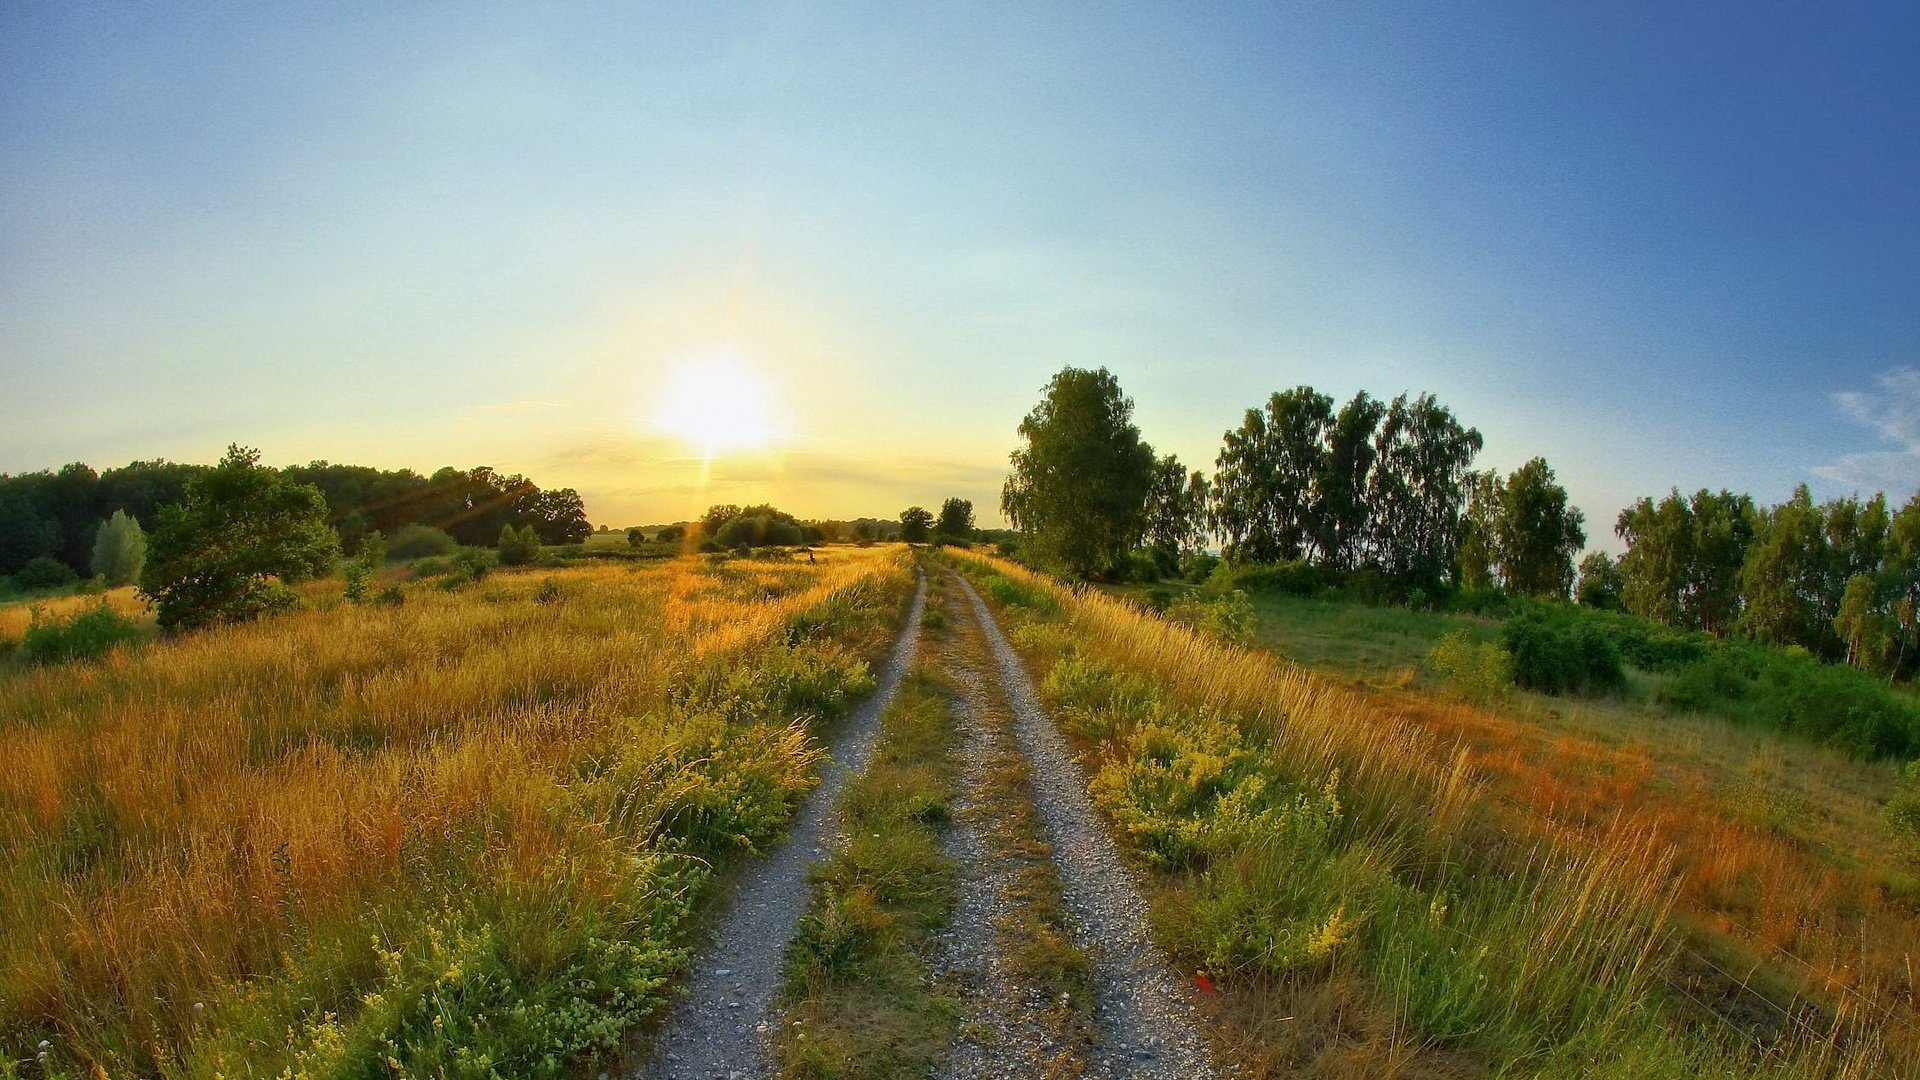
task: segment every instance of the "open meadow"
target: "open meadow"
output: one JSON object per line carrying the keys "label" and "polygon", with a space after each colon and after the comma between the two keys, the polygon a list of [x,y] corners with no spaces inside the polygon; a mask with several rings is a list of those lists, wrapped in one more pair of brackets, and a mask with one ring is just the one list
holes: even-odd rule
{"label": "open meadow", "polygon": [[102,660],[0,674],[0,1037],[5,1075],[324,1076],[361,1075],[570,1075],[617,1052],[625,1035],[666,1001],[665,986],[685,964],[689,921],[729,862],[778,836],[796,799],[811,786],[819,734],[849,700],[871,688],[868,662],[890,637],[911,580],[898,548],[834,548],[812,565],[794,560],[677,561],[488,576],[455,589],[409,585],[400,604],[324,603],[292,615],[115,652]]}

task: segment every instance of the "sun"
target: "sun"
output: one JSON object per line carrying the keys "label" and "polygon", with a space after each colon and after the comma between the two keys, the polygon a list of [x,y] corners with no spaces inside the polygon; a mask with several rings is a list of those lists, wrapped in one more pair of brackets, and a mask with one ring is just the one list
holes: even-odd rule
{"label": "sun", "polygon": [[728,354],[678,362],[671,372],[654,419],[659,429],[680,437],[700,449],[706,460],[726,451],[761,450],[786,439],[791,426],[778,405],[772,386],[764,376]]}

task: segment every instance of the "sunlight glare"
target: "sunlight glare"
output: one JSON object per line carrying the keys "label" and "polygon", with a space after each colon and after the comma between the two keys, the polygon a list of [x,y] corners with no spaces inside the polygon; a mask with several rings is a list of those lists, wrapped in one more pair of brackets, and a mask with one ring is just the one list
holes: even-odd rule
{"label": "sunlight glare", "polygon": [[699,447],[704,458],[710,460],[718,453],[730,450],[759,450],[787,438],[789,426],[776,402],[773,389],[766,378],[731,355],[721,355],[678,362],[671,373],[655,419],[659,428]]}

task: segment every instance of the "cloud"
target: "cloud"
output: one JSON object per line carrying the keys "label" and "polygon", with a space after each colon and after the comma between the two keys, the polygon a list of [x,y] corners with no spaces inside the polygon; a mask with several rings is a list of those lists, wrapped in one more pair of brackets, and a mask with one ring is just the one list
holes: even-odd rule
{"label": "cloud", "polygon": [[1894,446],[1890,449],[1845,454],[1836,461],[1813,468],[1816,475],[1856,489],[1900,493],[1920,487],[1920,368],[1900,367],[1877,376],[1874,390],[1838,392],[1832,398],[1838,409]]}

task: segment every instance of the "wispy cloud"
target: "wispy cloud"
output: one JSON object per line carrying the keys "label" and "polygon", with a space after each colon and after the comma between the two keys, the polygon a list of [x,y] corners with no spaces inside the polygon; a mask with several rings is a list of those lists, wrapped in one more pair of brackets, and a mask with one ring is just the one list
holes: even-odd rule
{"label": "wispy cloud", "polygon": [[1879,490],[1897,494],[1920,488],[1920,369],[1903,366],[1879,375],[1872,390],[1848,391],[1833,394],[1833,401],[1840,410],[1893,445],[1890,449],[1846,454],[1831,463],[1815,467],[1815,475],[1862,490]]}

